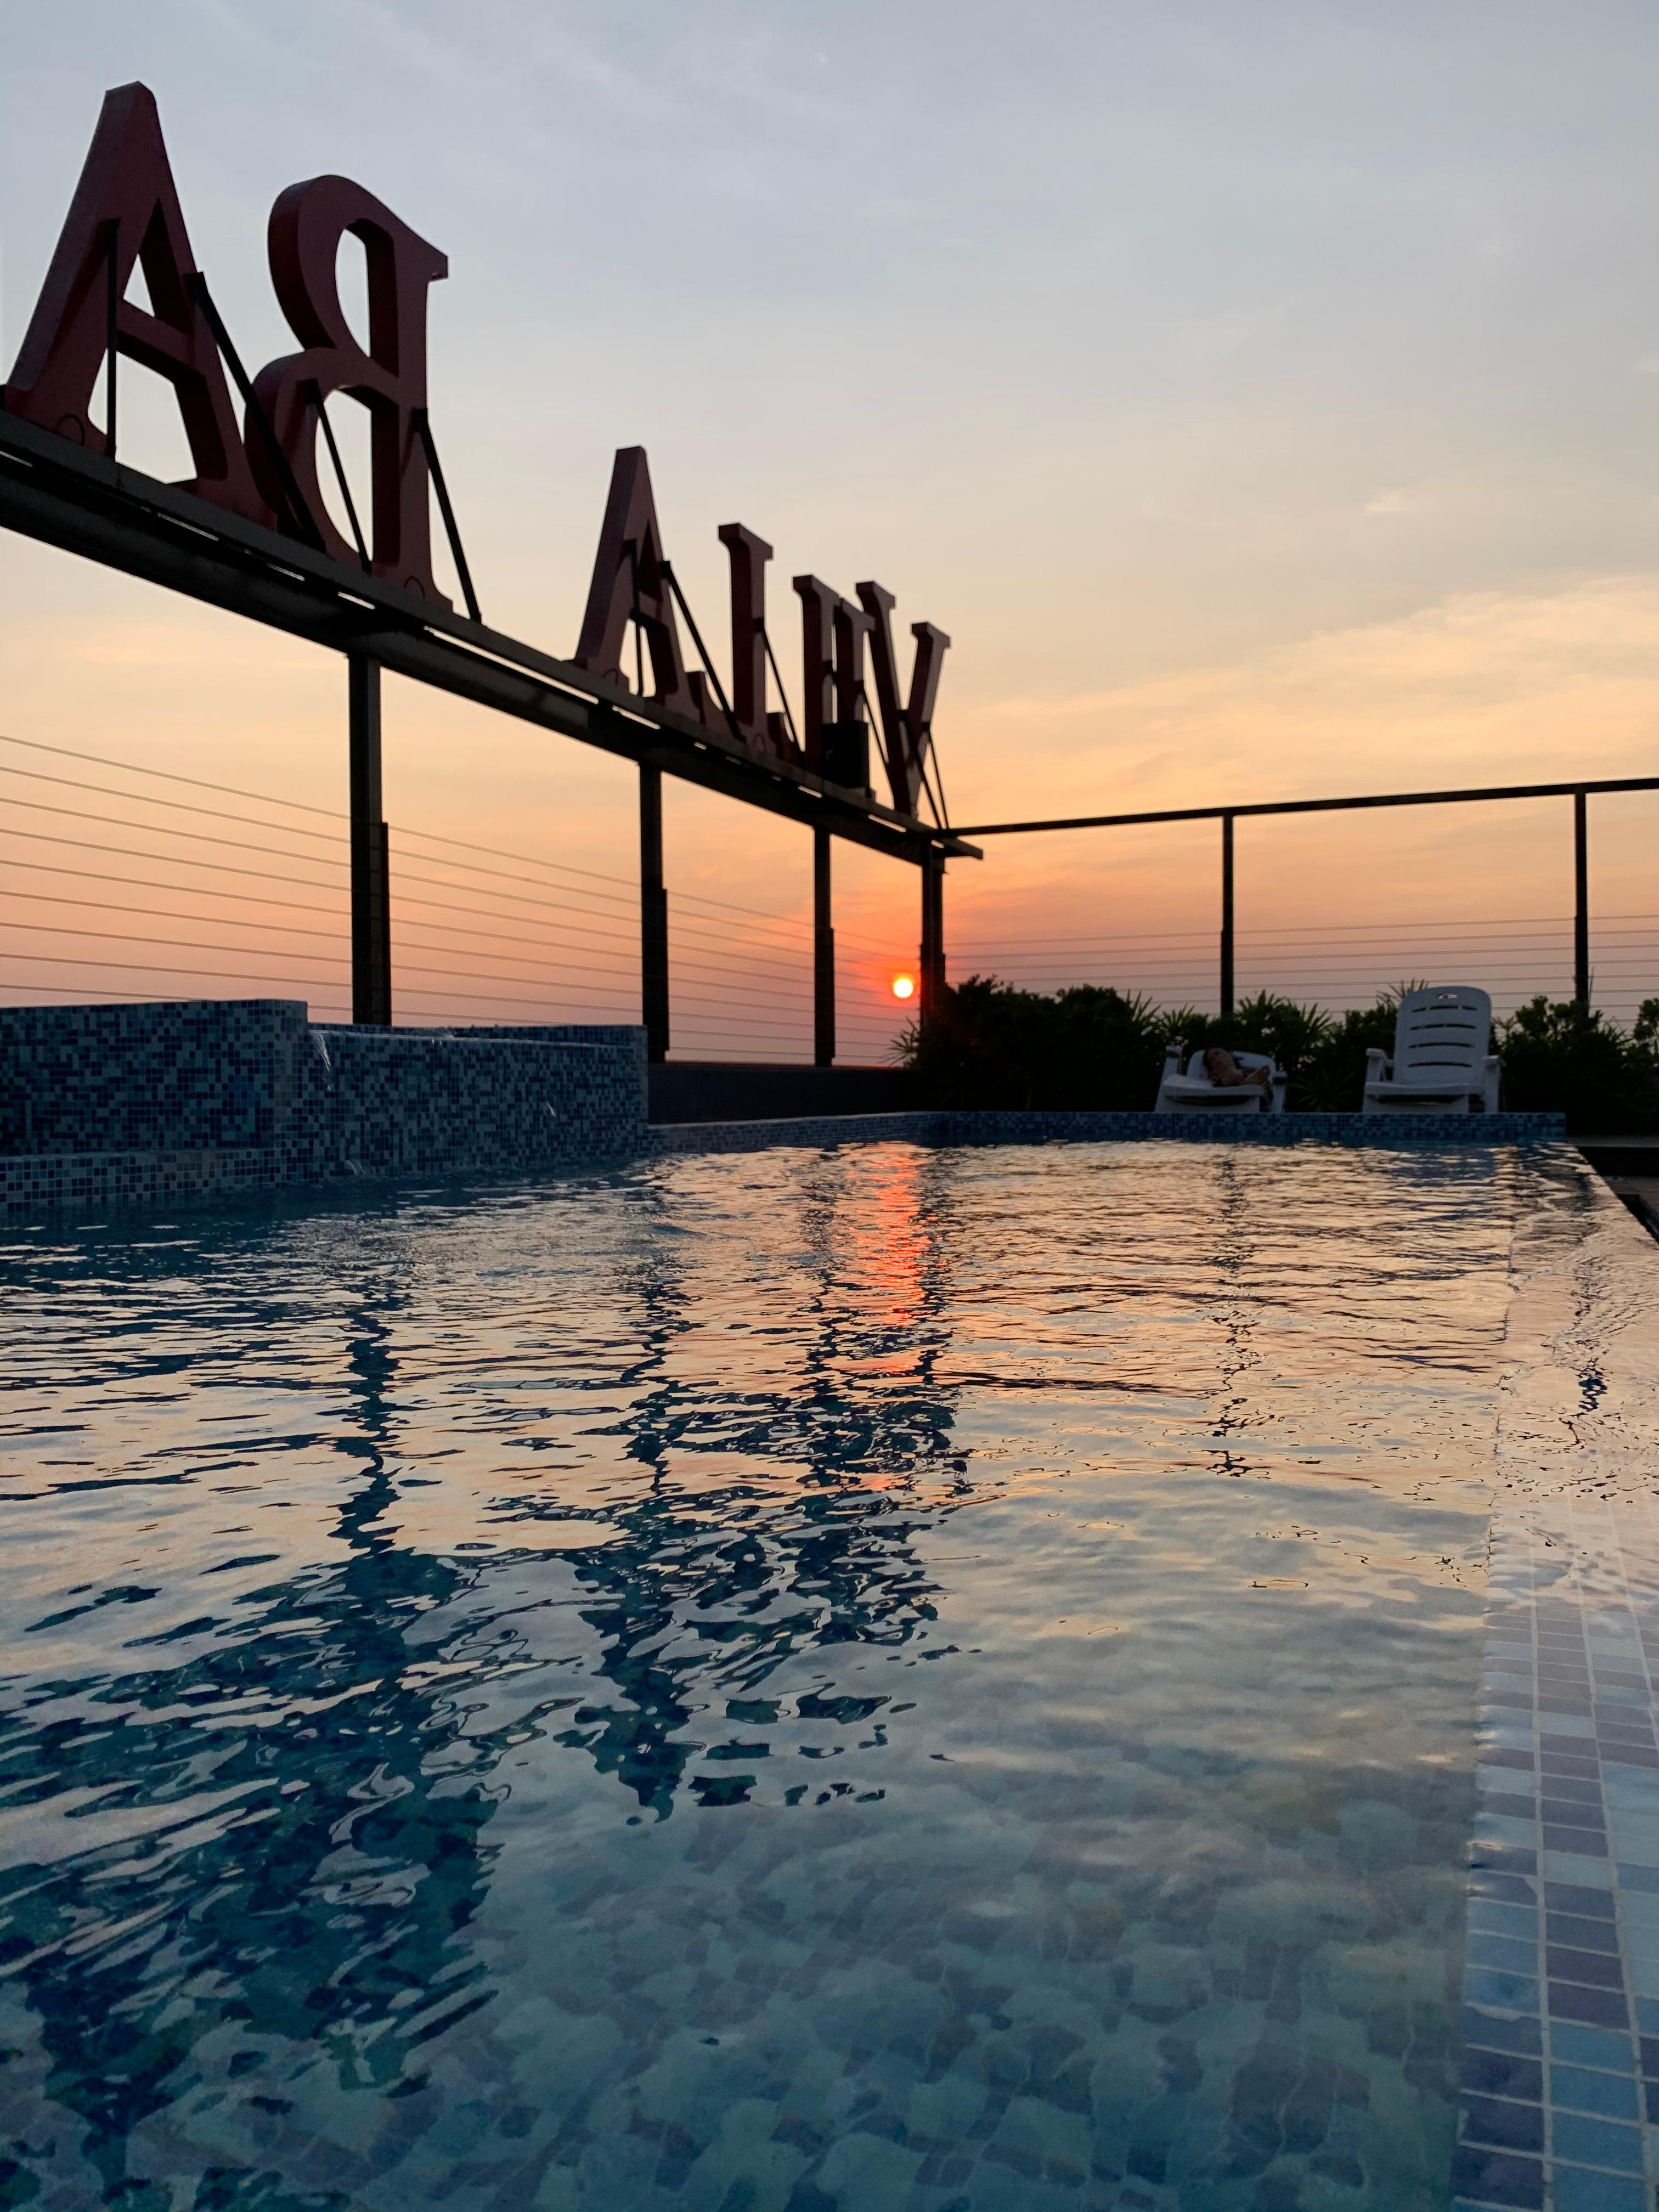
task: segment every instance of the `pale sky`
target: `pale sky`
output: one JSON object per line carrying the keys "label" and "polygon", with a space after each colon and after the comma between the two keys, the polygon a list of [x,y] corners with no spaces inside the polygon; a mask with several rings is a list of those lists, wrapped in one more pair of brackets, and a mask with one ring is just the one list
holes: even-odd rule
{"label": "pale sky", "polygon": [[[331,169],[363,182],[450,257],[431,312],[432,412],[488,618],[556,652],[573,648],[613,449],[647,445],[669,550],[723,653],[723,521],[742,520],[773,542],[771,626],[798,689],[794,573],[810,568],[845,589],[872,574],[952,635],[935,727],[953,813],[962,821],[1410,787],[1654,773],[1659,747],[1659,16],[1638,5],[1468,0],[1310,6],[1260,0],[1070,4],[76,4],[0,3],[0,352],[15,354],[106,88],[138,76],[155,92],[195,251],[250,362],[291,349],[264,266],[264,215],[284,185]],[[343,672],[330,657],[10,538],[0,541],[0,731],[334,805],[343,804]],[[1240,831],[1240,928],[1328,929],[1565,916],[1571,897],[1564,803]],[[580,749],[395,686],[387,701],[387,805],[393,820],[628,876],[635,837],[630,772]],[[1058,980],[1014,940],[1214,931],[1214,834],[1208,830],[997,842],[948,880],[952,962]],[[669,815],[670,887],[799,915],[808,894],[804,835],[702,795],[676,793]],[[1596,915],[1659,912],[1651,871],[1659,803],[1592,803]],[[843,927],[902,961],[915,933],[909,874],[849,854],[838,884]],[[164,410],[149,422],[124,385],[128,458],[175,474]],[[1133,985],[1151,956],[1084,952],[1064,971]]]}

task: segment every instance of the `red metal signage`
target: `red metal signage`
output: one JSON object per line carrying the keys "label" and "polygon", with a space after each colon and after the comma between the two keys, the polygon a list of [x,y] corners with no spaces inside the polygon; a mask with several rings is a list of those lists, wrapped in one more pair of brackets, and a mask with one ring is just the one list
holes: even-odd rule
{"label": "red metal signage", "polygon": [[[270,212],[267,253],[276,297],[300,347],[246,379],[196,264],[150,90],[137,83],[108,93],[69,213],[0,407],[42,429],[112,458],[117,360],[124,356],[166,378],[175,395],[196,472],[180,489],[240,517],[305,540],[319,550],[447,608],[432,574],[429,508],[436,459],[427,419],[427,307],[430,286],[447,275],[447,258],[363,188],[342,176],[321,176],[284,190]],[[891,630],[892,594],[868,580],[851,601],[811,574],[794,578],[803,629],[802,723],[767,705],[769,663],[777,678],[765,617],[765,568],[773,549],[741,523],[720,528],[731,567],[731,698],[720,688],[665,550],[643,447],[617,453],[574,665],[732,739],[758,758],[790,763],[854,792],[868,787],[867,726],[874,721],[896,811],[915,818],[927,789],[933,711],[948,636],[929,623],[911,625],[916,645],[908,694],[902,696]],[[319,436],[339,464],[324,404],[337,392],[362,404],[371,416],[370,526],[350,545],[335,526],[320,496]],[[363,243],[368,274],[369,343],[353,337],[337,295],[337,249],[348,232]],[[125,298],[135,265],[142,268],[151,312]],[[94,420],[93,397],[107,358],[106,420]],[[680,635],[683,617],[705,666],[688,670]],[[874,713],[864,684],[866,652],[874,678]],[[477,610],[453,528],[470,611]],[[447,521],[453,520],[441,473],[434,483]],[[245,402],[239,422],[228,365]]]}

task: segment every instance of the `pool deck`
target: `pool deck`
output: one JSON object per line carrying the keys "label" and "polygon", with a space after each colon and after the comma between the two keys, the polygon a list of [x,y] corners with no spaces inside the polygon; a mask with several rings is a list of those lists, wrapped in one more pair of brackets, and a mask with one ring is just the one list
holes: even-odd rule
{"label": "pool deck", "polygon": [[1517,1231],[1498,1494],[1490,1539],[1476,1832],[1472,1850],[1464,1993],[1462,2100],[1453,2178],[1455,2205],[1576,2212],[1651,2212],[1659,2167],[1659,1297],[1652,1243],[1613,1197],[1581,1170],[1591,1213],[1576,1243],[1524,1221]]}

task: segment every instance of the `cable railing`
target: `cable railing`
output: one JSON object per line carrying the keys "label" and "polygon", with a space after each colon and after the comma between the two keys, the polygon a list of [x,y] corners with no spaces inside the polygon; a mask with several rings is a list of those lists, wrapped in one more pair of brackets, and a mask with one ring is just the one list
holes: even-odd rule
{"label": "cable railing", "polygon": [[[1575,918],[1569,914],[1327,925],[1266,926],[1237,931],[1235,994],[1241,1000],[1262,991],[1336,1012],[1368,1005],[1406,980],[1476,983],[1491,993],[1496,1012],[1504,1016],[1540,993],[1554,1001],[1569,999],[1574,987]],[[1109,985],[1161,1005],[1214,1010],[1218,1000],[1214,930],[1005,937],[965,927],[951,939],[951,975],[956,981],[975,971],[1017,987],[1047,993],[1083,984]],[[1659,913],[1623,912],[1591,918],[1592,1002],[1627,1027],[1644,1000],[1659,995]]]}
{"label": "cable railing", "polygon": [[[318,1020],[351,1018],[350,846],[344,813],[34,741],[0,738],[0,1000],[13,1003],[217,996],[303,997]],[[404,824],[390,827],[394,1018],[404,1026],[640,1020],[639,891],[636,880]],[[810,1060],[813,1042],[811,920],[696,893],[670,891],[674,1057]],[[889,1061],[901,1024],[891,999],[892,949],[854,930],[837,932],[838,1046],[842,1060]]]}
{"label": "cable railing", "polygon": [[[351,1018],[350,846],[343,812],[33,741],[0,738],[0,1001],[16,1004],[228,996],[302,997],[319,1020]],[[390,829],[394,1018],[403,1025],[531,1024],[569,1021],[637,1023],[641,1016],[639,889],[635,878],[405,824]],[[1239,930],[1235,948],[1237,996],[1266,991],[1339,1012],[1411,979],[1480,982],[1503,1014],[1539,993],[1565,1000],[1574,989],[1574,916],[1509,914],[1321,925],[1288,921]],[[813,932],[811,916],[670,888],[671,1057],[804,1061],[813,1057]],[[946,933],[951,979],[978,972],[1037,991],[1107,983],[1165,1006],[1216,1005],[1216,932],[1201,928],[1006,932],[969,904]],[[911,941],[885,942],[868,921],[836,928],[837,1058],[845,1062],[891,1062],[907,1014],[890,988],[897,969],[914,964]],[[1591,914],[1590,954],[1595,1003],[1626,1026],[1659,988],[1659,912]]]}

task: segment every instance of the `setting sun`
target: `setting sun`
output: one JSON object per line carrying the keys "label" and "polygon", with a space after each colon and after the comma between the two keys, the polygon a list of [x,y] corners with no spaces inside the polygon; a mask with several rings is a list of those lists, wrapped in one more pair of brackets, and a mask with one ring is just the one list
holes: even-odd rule
{"label": "setting sun", "polygon": [[900,1000],[907,1000],[913,996],[915,988],[914,978],[907,974],[901,974],[895,978],[891,987],[894,996]]}

